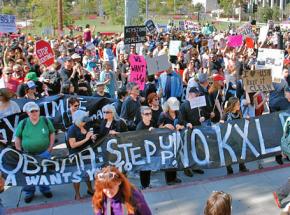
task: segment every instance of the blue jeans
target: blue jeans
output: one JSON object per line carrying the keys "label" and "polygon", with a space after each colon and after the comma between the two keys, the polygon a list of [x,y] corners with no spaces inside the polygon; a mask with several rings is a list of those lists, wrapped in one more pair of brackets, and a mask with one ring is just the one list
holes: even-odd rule
{"label": "blue jeans", "polygon": [[[36,189],[34,185],[23,186],[23,190],[25,193],[25,197],[29,197],[34,196],[35,191]],[[39,189],[41,193],[45,193],[50,192],[50,187],[46,185],[39,185]],[[50,159],[51,158],[51,154],[47,151],[44,151],[44,152],[38,155],[39,156],[42,158],[46,159]]]}

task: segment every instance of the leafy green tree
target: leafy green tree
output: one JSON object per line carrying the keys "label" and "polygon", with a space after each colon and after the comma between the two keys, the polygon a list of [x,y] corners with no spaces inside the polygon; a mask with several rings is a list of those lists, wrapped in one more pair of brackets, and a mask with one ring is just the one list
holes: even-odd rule
{"label": "leafy green tree", "polygon": [[2,14],[8,14],[13,15],[11,14],[16,15],[16,9],[13,7],[9,5],[5,6],[2,8]]}
{"label": "leafy green tree", "polygon": [[272,20],[273,18],[273,12],[272,8],[271,8],[268,6],[264,7],[259,7],[258,10],[258,17],[260,22],[264,22],[265,23],[269,21],[267,20]]}
{"label": "leafy green tree", "polygon": [[234,7],[233,6],[233,1],[231,0],[220,0],[219,3],[220,7],[224,10],[224,14],[227,16],[231,15],[233,12]]}

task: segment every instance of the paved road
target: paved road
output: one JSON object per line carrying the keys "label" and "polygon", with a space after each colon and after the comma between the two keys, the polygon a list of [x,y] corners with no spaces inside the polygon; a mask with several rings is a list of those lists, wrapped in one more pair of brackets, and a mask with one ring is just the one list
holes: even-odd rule
{"label": "paved road", "polygon": [[[276,215],[280,213],[273,200],[272,193],[281,183],[285,182],[290,174],[290,163],[287,163],[282,166],[277,166],[272,157],[263,161],[264,169],[256,171],[257,165],[256,161],[247,164],[251,172],[244,174],[236,174],[232,176],[225,176],[225,168],[206,170],[205,175],[196,175],[192,178],[186,177],[181,171],[178,176],[183,179],[183,183],[177,186],[165,186],[163,173],[159,172],[154,173],[152,177],[152,182],[153,188],[145,191],[144,194],[147,201],[154,214],[159,215],[174,215],[178,214],[183,215],[196,215],[203,214],[203,210],[206,200],[212,191],[222,190],[231,194],[233,198],[233,214],[238,215],[255,215],[259,214],[272,215]],[[23,197],[20,187],[8,188],[1,196],[3,203],[8,209],[8,214],[27,215],[51,215],[68,214],[72,215],[87,214],[93,214],[89,197],[84,195],[84,199],[78,202],[73,200],[73,190],[72,185],[61,185],[52,187],[54,198],[47,200],[38,191],[36,197],[31,204],[24,204]],[[131,176],[130,179],[136,186],[139,186],[139,180]],[[85,187],[82,183],[82,193],[86,193]],[[236,173],[238,168],[235,164],[234,169]]]}

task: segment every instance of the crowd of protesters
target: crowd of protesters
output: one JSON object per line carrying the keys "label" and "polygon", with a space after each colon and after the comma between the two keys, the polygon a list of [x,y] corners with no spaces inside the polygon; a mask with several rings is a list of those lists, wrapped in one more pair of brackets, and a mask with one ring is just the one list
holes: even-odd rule
{"label": "crowd of protesters", "polygon": [[[32,101],[49,96],[63,94],[72,95],[68,102],[70,108],[63,115],[63,125],[65,132],[67,148],[70,153],[76,152],[91,144],[98,137],[108,135],[116,135],[121,132],[140,130],[151,130],[157,128],[163,128],[177,131],[198,126],[210,126],[217,123],[222,123],[242,118],[249,119],[267,112],[286,110],[290,107],[290,83],[288,59],[290,59],[290,35],[287,31],[281,33],[279,29],[270,29],[267,40],[262,43],[255,43],[255,48],[247,48],[245,44],[238,48],[227,47],[227,35],[235,34],[234,30],[219,32],[215,30],[196,32],[174,29],[167,32],[146,35],[147,41],[140,45],[130,44],[124,44],[124,33],[109,35],[97,33],[88,24],[81,35],[66,35],[58,39],[45,39],[50,43],[55,55],[55,61],[53,65],[47,67],[39,63],[35,53],[35,42],[43,38],[32,35],[19,34],[18,38],[11,39],[7,34],[0,38],[1,55],[0,66],[1,75],[0,84],[0,118],[5,117],[14,113],[27,112],[30,121],[22,121],[17,128],[16,134],[17,140],[15,144],[17,149],[47,157],[49,157],[54,139],[54,128],[50,122],[39,116],[39,107]],[[258,48],[285,49],[285,61],[283,73],[280,83],[273,83],[274,91],[270,92],[259,92],[252,93],[245,91],[242,81],[243,71],[254,69],[257,57]],[[130,82],[130,69],[129,58],[131,54],[152,57],[169,54],[169,45],[171,40],[179,40],[183,43],[177,56],[168,56],[171,66],[165,71],[147,76],[144,90],[140,90],[138,83]],[[99,121],[98,126],[92,126],[87,113],[78,109],[80,105],[79,96],[91,96],[111,99],[112,103],[102,107],[103,118]],[[165,179],[168,186],[181,182],[175,169],[165,170]],[[107,176],[114,178],[117,184],[122,180],[126,185],[127,191],[139,196],[138,192],[131,189],[114,168],[115,172],[103,173]],[[205,96],[207,106],[203,107],[191,108],[189,100],[199,96]],[[141,189],[150,187],[150,171],[140,171]],[[185,168],[184,174],[192,178],[194,173],[203,174],[204,170],[196,168]],[[31,202],[35,191],[35,187],[26,187],[25,202]],[[20,110],[14,98],[26,98],[30,102],[26,104],[25,110]],[[100,195],[94,197],[95,209],[106,209]],[[74,183],[75,199],[81,199],[80,183]],[[40,187],[41,192],[48,198],[53,197],[48,187]],[[259,34],[258,28],[253,25],[253,38],[256,42]],[[34,136],[32,131],[28,131],[29,127],[36,129],[40,129],[39,136]],[[239,170],[243,172],[249,171],[242,161],[239,165]],[[88,194],[93,195],[93,188],[88,180],[87,184]],[[282,155],[276,156],[276,160],[279,164],[283,164]],[[226,166],[227,174],[233,174],[232,166]],[[279,40],[273,40],[279,33],[284,47],[282,47]],[[132,210],[131,204],[125,201],[128,211]],[[258,162],[258,168],[263,168],[262,162]],[[40,127],[46,127],[43,132]],[[37,141],[42,137],[44,141]],[[100,175],[99,181],[103,180]]]}

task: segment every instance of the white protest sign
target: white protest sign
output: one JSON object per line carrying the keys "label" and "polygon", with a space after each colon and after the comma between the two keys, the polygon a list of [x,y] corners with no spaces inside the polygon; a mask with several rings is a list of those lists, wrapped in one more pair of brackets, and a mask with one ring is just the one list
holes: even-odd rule
{"label": "white protest sign", "polygon": [[279,49],[269,49],[261,48],[259,49],[258,50],[258,54],[256,66],[256,69],[271,69],[272,71],[272,80],[275,82],[280,82],[280,81],[283,77],[283,67],[284,55],[284,51]]}
{"label": "white protest sign", "polygon": [[171,65],[170,63],[167,55],[163,55],[152,58],[146,58],[147,66],[148,75],[151,75],[156,73],[159,72],[166,70],[171,67]]}
{"label": "white protest sign", "polygon": [[12,15],[10,15],[0,14],[0,32],[3,33],[15,32],[17,31],[16,26],[16,16]]}
{"label": "white protest sign", "polygon": [[206,106],[206,101],[205,96],[200,96],[193,98],[189,99],[191,109],[198,107],[202,107]]}
{"label": "white protest sign", "polygon": [[185,30],[191,30],[198,31],[199,29],[198,24],[190,20],[185,20],[184,22]]}
{"label": "white protest sign", "polygon": [[180,50],[181,45],[181,41],[175,40],[171,40],[169,44],[169,55],[172,56],[177,56]]}
{"label": "white protest sign", "polygon": [[263,26],[260,28],[260,32],[258,42],[264,43],[263,42],[267,39],[267,35],[269,30],[269,25],[265,25],[267,26]]}

